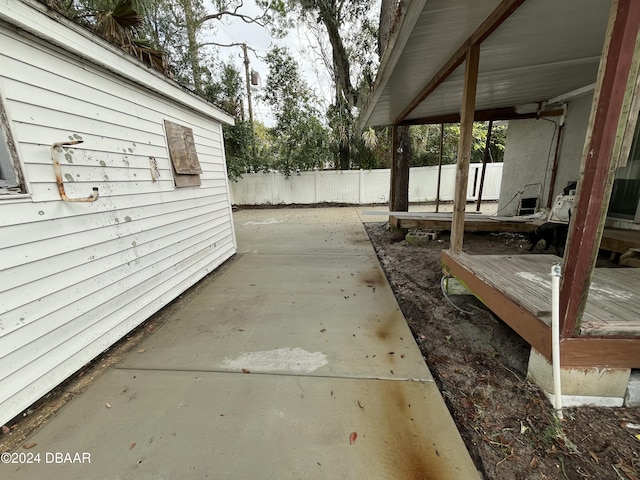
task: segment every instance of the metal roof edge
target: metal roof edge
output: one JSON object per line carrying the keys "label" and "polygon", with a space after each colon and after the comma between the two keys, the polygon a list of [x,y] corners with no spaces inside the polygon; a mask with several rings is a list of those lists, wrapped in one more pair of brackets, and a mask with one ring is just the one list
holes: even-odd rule
{"label": "metal roof edge", "polygon": [[[35,0],[0,0],[0,19],[36,37],[46,41],[90,63],[98,66],[202,114],[233,126],[235,122],[233,117],[207,101],[186,90],[174,81],[144,65],[138,60],[90,31],[53,11],[44,4]],[[93,55],[86,52],[98,53]]]}
{"label": "metal roof edge", "polygon": [[[405,4],[408,4],[405,12],[401,12],[401,16],[392,35],[386,48],[375,79],[373,91],[367,97],[366,103],[360,114],[356,127],[357,132],[363,131],[369,120],[373,111],[375,105],[393,72],[393,70],[399,59],[401,53],[406,45],[413,30],[417,22],[421,15],[427,0],[410,0]],[[400,2],[401,9],[405,2]]]}

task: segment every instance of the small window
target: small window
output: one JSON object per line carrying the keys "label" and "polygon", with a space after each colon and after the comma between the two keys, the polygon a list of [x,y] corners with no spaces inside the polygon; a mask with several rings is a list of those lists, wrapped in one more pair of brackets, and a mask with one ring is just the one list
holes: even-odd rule
{"label": "small window", "polygon": [[165,120],[165,129],[167,140],[175,181],[176,187],[184,187],[197,186],[201,185],[200,174],[202,171],[197,154],[192,129],[178,124]]}
{"label": "small window", "polygon": [[7,195],[19,193],[23,193],[21,178],[15,144],[9,128],[9,123],[1,97],[0,99],[0,195]]}

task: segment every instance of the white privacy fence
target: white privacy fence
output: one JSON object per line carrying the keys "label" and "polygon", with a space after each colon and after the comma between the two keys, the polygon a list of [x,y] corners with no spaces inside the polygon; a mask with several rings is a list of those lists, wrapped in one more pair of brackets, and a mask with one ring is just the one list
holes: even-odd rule
{"label": "white privacy fence", "polygon": [[[344,203],[353,204],[366,204],[385,203],[389,201],[390,169],[373,170],[325,171],[300,172],[287,177],[279,173],[266,173],[246,174],[236,182],[230,182],[231,198],[233,204],[241,205],[284,204]],[[438,166],[433,167],[418,167],[410,169],[409,202],[436,201],[438,170]],[[492,163],[487,165],[482,195],[483,200],[499,200],[503,163]],[[440,193],[440,200],[450,201],[454,198],[456,165],[443,165],[442,170]],[[467,200],[472,201],[477,199],[479,191],[482,164],[471,164],[467,190]]]}

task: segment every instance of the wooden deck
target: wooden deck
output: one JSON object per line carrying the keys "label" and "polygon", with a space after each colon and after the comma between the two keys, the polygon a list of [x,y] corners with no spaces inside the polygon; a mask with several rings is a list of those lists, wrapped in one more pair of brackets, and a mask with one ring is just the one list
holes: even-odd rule
{"label": "wooden deck", "polygon": [[[468,255],[464,253],[454,255],[445,249],[442,253],[444,268],[467,285],[470,290],[524,339],[546,357],[550,359],[551,287],[551,266],[560,259],[552,255]],[[562,339],[562,363],[567,366],[600,366],[640,368],[640,269],[628,268],[600,268],[595,270],[579,336]]]}
{"label": "wooden deck", "polygon": [[[515,232],[524,233],[532,231],[543,222],[539,220],[534,221],[510,217],[502,217],[467,213],[465,217],[465,231],[474,232]],[[389,223],[393,226],[399,228],[419,228],[425,230],[451,230],[452,213],[414,213],[402,214],[397,212],[389,217]]]}
{"label": "wooden deck", "polygon": [[611,228],[605,228],[600,247],[602,249],[617,253],[624,253],[633,248],[640,248],[640,230],[630,230]]}
{"label": "wooden deck", "polygon": [[[470,232],[507,232],[526,233],[533,230],[545,220],[530,220],[514,217],[501,217],[467,213],[465,217],[464,230]],[[424,230],[451,230],[452,213],[424,213],[412,212],[406,213],[394,212],[389,218],[389,223],[393,226],[399,228],[418,228]],[[640,230],[628,230],[612,228],[605,228],[600,247],[602,249],[621,254],[632,248],[640,248]]]}

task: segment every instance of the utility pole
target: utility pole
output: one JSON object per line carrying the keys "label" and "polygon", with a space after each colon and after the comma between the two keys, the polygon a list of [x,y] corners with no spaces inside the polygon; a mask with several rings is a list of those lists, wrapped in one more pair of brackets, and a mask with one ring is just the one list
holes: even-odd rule
{"label": "utility pole", "polygon": [[251,84],[250,74],[249,67],[249,60],[247,52],[247,44],[243,42],[242,47],[244,55],[244,62],[245,68],[246,84],[248,104],[249,119],[251,130],[251,146],[252,152],[254,156],[256,155],[255,148],[254,133],[253,112],[252,107]]}

